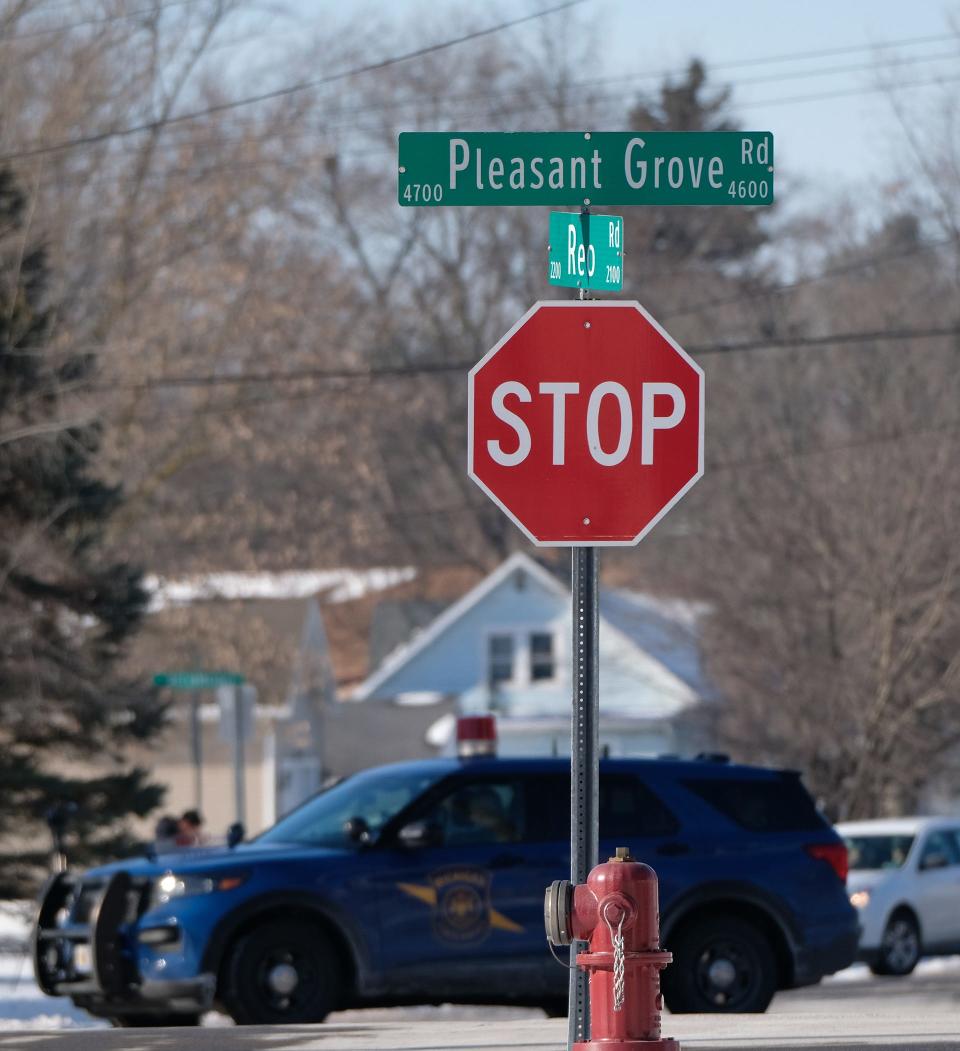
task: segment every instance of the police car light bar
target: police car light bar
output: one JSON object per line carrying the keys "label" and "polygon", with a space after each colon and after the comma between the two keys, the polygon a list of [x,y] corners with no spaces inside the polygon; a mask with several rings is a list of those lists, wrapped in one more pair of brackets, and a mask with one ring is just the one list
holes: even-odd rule
{"label": "police car light bar", "polygon": [[495,716],[491,715],[463,716],[457,719],[457,755],[462,758],[489,756],[496,755],[497,736]]}

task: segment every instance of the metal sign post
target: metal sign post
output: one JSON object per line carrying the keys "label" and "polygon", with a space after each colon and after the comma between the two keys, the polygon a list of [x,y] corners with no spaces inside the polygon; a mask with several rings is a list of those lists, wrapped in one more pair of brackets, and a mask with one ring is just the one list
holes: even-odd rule
{"label": "metal sign post", "polygon": [[[156,687],[185,691],[190,691],[190,731],[191,755],[194,777],[194,795],[195,807],[202,812],[203,804],[203,753],[201,707],[201,691],[230,685],[238,692],[245,679],[241,673],[195,669],[165,672],[154,675],[153,682]],[[242,778],[242,772],[238,776]]]}
{"label": "metal sign post", "polygon": [[[585,883],[589,872],[599,861],[599,736],[598,673],[599,669],[598,550],[594,547],[576,547],[572,553],[573,627],[572,645],[573,665],[573,705],[571,739],[571,882],[576,885]],[[576,966],[577,952],[586,945],[575,940],[570,945],[570,967],[568,1047],[590,1039],[588,984],[588,973]]]}

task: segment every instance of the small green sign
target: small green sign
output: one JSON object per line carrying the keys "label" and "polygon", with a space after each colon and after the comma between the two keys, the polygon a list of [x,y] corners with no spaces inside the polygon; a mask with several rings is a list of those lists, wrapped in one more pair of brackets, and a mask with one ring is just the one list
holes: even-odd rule
{"label": "small green sign", "polygon": [[237,673],[214,671],[176,671],[178,672],[161,673],[154,676],[154,686],[188,690],[211,689],[226,685],[242,685],[245,681],[244,676]]}
{"label": "small green sign", "polygon": [[623,219],[619,216],[564,212],[554,212],[550,214],[548,281],[553,285],[599,291],[621,291],[623,283],[622,251],[623,233]]}
{"label": "small green sign", "polygon": [[636,205],[771,205],[774,198],[773,134],[768,132],[406,132],[399,135],[398,201],[403,206],[508,206],[531,205],[561,206]]}

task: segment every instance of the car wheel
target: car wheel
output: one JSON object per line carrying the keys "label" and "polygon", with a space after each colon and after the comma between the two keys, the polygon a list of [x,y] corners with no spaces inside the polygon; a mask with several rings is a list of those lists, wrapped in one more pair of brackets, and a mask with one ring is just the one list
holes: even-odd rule
{"label": "car wheel", "polygon": [[763,932],[751,922],[739,918],[713,917],[688,924],[670,941],[674,959],[662,974],[662,988],[667,1007],[674,1013],[712,1012],[743,1013],[758,1013],[766,1010],[775,992],[777,984],[777,965],[773,947]]}
{"label": "car wheel", "polygon": [[549,1018],[568,1017],[568,999],[565,997],[561,999],[548,1001],[541,1005],[548,1019]]}
{"label": "car wheel", "polygon": [[877,960],[870,966],[874,974],[886,976],[906,976],[914,970],[921,955],[921,946],[919,930],[916,921],[909,913],[901,912],[893,915],[888,922],[884,932]]}
{"label": "car wheel", "polygon": [[267,923],[242,937],[236,944],[227,962],[226,985],[221,998],[228,1012],[237,1024],[320,1023],[337,1004],[342,990],[342,979],[336,953],[330,941],[314,923],[288,920]]}
{"label": "car wheel", "polygon": [[166,1015],[154,1014],[129,1014],[121,1016],[117,1016],[110,1019],[112,1026],[119,1028],[135,1028],[156,1027],[160,1028],[175,1027],[198,1026],[201,1022],[201,1016],[196,1014],[170,1014]]}

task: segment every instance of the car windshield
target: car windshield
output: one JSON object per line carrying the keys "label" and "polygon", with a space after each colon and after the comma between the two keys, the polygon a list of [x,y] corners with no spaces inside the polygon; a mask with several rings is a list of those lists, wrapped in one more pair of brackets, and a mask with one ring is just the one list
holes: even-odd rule
{"label": "car windshield", "polygon": [[875,834],[871,835],[857,835],[845,837],[848,853],[850,870],[876,870],[901,868],[905,862],[914,840],[914,836],[909,834],[885,835]]}
{"label": "car windshield", "polygon": [[364,821],[375,836],[390,819],[445,773],[442,769],[432,770],[386,767],[365,771],[348,778],[316,796],[283,818],[257,838],[260,843],[267,842],[319,846],[342,847],[348,843],[343,824],[354,817]]}

